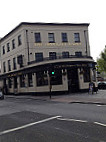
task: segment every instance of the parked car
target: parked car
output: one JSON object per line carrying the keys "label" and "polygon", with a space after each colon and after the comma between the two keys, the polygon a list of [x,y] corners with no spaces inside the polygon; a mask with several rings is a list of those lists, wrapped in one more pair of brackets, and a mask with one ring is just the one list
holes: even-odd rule
{"label": "parked car", "polygon": [[0,100],[3,100],[4,98],[4,93],[3,95],[2,91],[0,91]]}
{"label": "parked car", "polygon": [[102,82],[98,82],[98,89],[106,89],[106,82],[104,81],[100,81]]}

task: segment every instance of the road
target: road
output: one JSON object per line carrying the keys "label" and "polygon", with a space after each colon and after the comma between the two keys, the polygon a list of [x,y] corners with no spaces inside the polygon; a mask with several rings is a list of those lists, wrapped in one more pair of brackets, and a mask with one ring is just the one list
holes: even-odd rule
{"label": "road", "polygon": [[6,98],[5,100],[1,101],[0,102],[0,123],[1,121],[0,128],[0,142],[32,142],[60,142],[58,141],[65,142],[106,142],[106,105],[89,104],[69,103],[64,103],[48,101],[39,100],[27,99]]}

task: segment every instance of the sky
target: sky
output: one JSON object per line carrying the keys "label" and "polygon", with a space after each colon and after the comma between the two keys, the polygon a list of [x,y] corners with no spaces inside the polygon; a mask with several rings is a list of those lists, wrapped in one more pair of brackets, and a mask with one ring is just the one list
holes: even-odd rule
{"label": "sky", "polygon": [[97,57],[98,57],[105,47],[106,43],[106,0],[1,0],[0,3],[0,37],[3,37],[19,24],[22,22],[49,22],[72,23],[90,23],[89,30],[89,39],[90,43],[91,55],[94,59],[96,62]]}

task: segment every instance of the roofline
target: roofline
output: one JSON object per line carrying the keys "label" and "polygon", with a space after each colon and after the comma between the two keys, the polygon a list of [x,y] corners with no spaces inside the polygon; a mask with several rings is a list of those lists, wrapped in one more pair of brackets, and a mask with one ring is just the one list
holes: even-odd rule
{"label": "roofline", "polygon": [[48,25],[53,26],[89,26],[89,23],[50,23],[38,22],[34,23],[26,22],[22,22],[11,31],[2,38],[1,37],[0,42],[4,40],[6,38],[12,33],[19,28],[24,25],[45,25],[50,26]]}

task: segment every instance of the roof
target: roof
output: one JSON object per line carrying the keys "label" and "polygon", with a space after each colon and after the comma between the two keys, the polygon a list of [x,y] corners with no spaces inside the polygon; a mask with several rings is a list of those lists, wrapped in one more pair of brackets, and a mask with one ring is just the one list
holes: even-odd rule
{"label": "roof", "polygon": [[41,25],[54,26],[89,26],[89,23],[47,23],[39,22],[33,23],[27,22],[23,22],[21,23],[17,26],[11,31],[2,38],[1,37],[0,41],[2,41],[12,33],[19,28],[24,25],[30,25],[28,26],[35,25]]}

